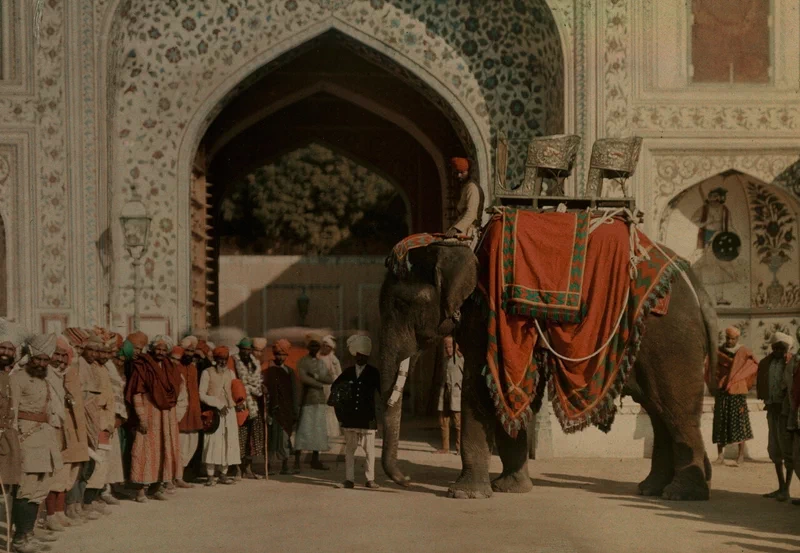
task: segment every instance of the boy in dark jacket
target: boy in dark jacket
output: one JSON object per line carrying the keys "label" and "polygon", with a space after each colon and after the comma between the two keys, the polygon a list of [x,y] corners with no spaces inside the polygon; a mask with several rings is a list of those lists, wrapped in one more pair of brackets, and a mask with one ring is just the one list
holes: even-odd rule
{"label": "boy in dark jacket", "polygon": [[374,479],[376,419],[376,401],[380,394],[380,375],[378,369],[368,364],[372,346],[370,337],[355,334],[348,339],[347,344],[349,351],[356,359],[356,364],[344,370],[334,383],[331,390],[331,400],[334,405],[345,439],[345,461],[346,475],[345,488],[354,488],[355,452],[360,444],[366,453],[366,487],[374,489],[380,488]]}

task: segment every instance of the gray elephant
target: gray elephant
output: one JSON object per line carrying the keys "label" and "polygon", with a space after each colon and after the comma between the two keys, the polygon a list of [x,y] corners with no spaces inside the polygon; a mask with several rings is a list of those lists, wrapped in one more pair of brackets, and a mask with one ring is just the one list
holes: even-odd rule
{"label": "gray elephant", "polygon": [[[525,429],[512,439],[499,423],[481,370],[486,361],[487,343],[486,313],[471,296],[478,283],[478,260],[470,248],[440,243],[409,251],[410,274],[401,279],[389,271],[381,288],[380,307],[382,325],[380,362],[384,405],[384,440],[382,463],[387,476],[400,485],[409,485],[409,480],[398,468],[397,455],[401,418],[402,397],[399,393],[407,366],[413,366],[421,351],[433,346],[446,335],[454,332],[465,358],[462,404],[462,472],[449,489],[449,496],[457,498],[489,498],[493,492],[528,492],[532,487],[527,465],[528,449]],[[669,313],[660,317],[648,317],[637,358],[623,392],[642,405],[650,416],[654,432],[654,447],[650,474],[639,484],[639,494],[677,500],[708,500],[711,467],[705,452],[700,430],[704,384],[702,367],[707,356],[715,367],[716,315],[706,294],[694,276],[689,273],[697,298],[684,278],[673,278]],[[489,462],[494,444],[504,465],[502,474],[490,481]]]}

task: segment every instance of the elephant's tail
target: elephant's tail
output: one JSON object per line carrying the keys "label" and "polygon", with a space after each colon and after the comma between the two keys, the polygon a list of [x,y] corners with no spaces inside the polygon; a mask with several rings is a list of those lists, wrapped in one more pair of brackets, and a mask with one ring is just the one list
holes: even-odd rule
{"label": "elephant's tail", "polygon": [[[707,365],[706,369],[713,375],[717,366],[717,356],[718,322],[717,315],[710,297],[692,270],[688,269],[686,272],[695,291],[698,299],[706,335],[706,341],[705,346],[707,358]],[[715,378],[708,378],[707,383],[711,392],[715,392],[717,383]]]}

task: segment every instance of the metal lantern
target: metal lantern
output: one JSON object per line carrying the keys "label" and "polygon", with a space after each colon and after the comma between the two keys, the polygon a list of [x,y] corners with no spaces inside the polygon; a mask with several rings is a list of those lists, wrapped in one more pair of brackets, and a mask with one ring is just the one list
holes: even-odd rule
{"label": "metal lantern", "polygon": [[123,208],[120,217],[123,233],[125,247],[133,257],[140,257],[145,251],[147,247],[147,240],[152,219],[148,214],[145,205],[140,201],[135,199],[126,203]]}
{"label": "metal lantern", "polygon": [[122,227],[125,247],[133,259],[132,263],[133,267],[133,330],[140,330],[139,293],[141,288],[140,271],[141,260],[147,249],[147,241],[152,218],[148,214],[145,206],[137,197],[125,204],[120,215],[120,221]]}

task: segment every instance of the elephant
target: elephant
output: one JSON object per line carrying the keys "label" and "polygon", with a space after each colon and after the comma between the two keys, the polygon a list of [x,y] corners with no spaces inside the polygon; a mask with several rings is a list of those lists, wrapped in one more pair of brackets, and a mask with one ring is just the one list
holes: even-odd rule
{"label": "elephant", "polygon": [[[479,262],[470,247],[440,243],[408,251],[409,274],[399,278],[389,270],[381,287],[379,304],[381,320],[380,355],[384,432],[382,463],[386,475],[400,486],[408,486],[410,481],[398,467],[397,457],[403,395],[397,392],[405,378],[401,365],[412,366],[423,350],[435,346],[444,337],[453,333],[464,356],[464,374],[462,388],[462,471],[448,491],[448,496],[456,498],[488,498],[495,492],[528,492],[533,486],[528,471],[528,438],[524,428],[512,439],[498,422],[482,370],[486,361],[487,343],[486,314],[472,295],[478,283]],[[650,474],[637,486],[640,494],[674,500],[708,500],[711,469],[700,432],[700,421],[704,392],[703,364],[707,362],[716,367],[716,314],[708,296],[695,276],[687,271],[690,282],[680,277],[673,277],[669,310],[665,316],[648,316],[638,354],[623,391],[644,407],[652,422],[654,442]],[[490,481],[489,464],[494,445],[504,467],[500,475]]]}

